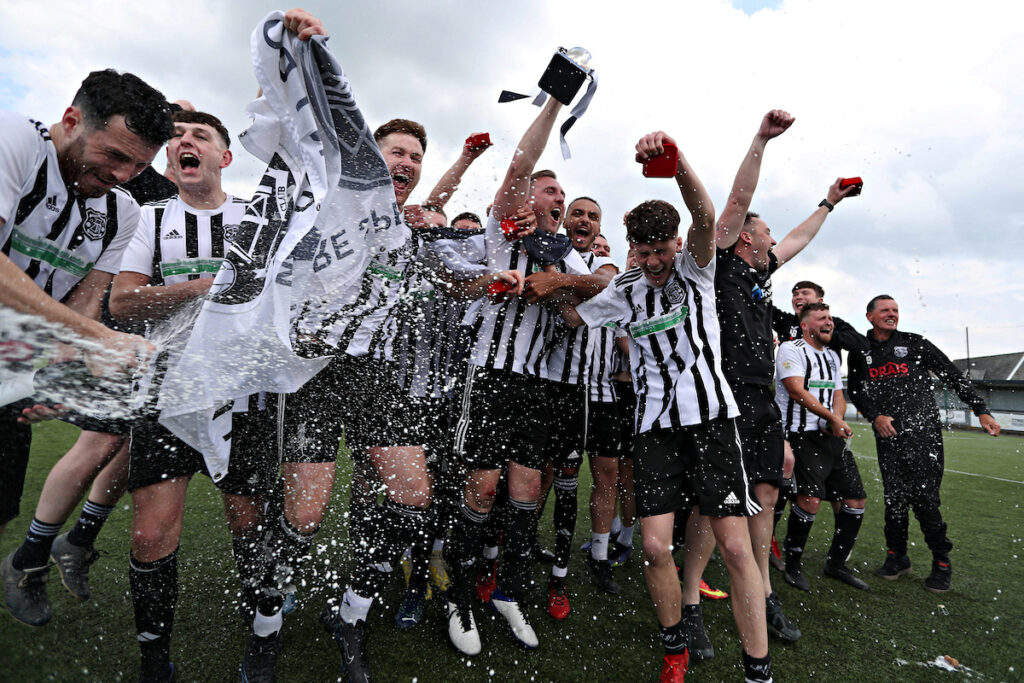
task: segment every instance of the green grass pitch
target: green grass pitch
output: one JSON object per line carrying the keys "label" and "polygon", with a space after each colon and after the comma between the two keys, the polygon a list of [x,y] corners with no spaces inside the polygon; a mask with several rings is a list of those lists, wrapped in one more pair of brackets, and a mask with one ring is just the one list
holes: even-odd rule
{"label": "green grass pitch", "polygon": [[[832,533],[831,514],[820,514],[804,558],[813,593],[805,594],[788,587],[774,571],[772,580],[788,614],[805,634],[795,645],[771,641],[774,670],[778,681],[936,681],[962,677],[988,681],[1024,681],[1024,509],[1024,438],[1008,435],[995,439],[975,433],[947,432],[943,508],[953,543],[953,591],[941,596],[924,591],[921,583],[931,563],[915,521],[911,520],[912,577],[889,583],[872,575],[884,557],[881,487],[870,430],[859,424],[852,442],[869,497],[865,522],[851,562],[871,585],[870,592],[859,592],[822,576],[821,567]],[[393,628],[393,615],[405,587],[398,572],[371,616],[371,658],[376,678],[387,681],[519,680],[556,681],[648,681],[657,678],[661,656],[656,624],[636,553],[630,565],[615,571],[625,591],[617,598],[595,592],[578,551],[570,567],[571,616],[556,624],[544,611],[546,583],[543,567],[536,570],[539,587],[531,614],[542,645],[532,652],[515,648],[502,620],[483,604],[475,607],[484,645],[483,654],[468,661],[448,644],[440,601],[430,600],[424,622],[407,633]],[[85,604],[74,601],[52,573],[49,591],[55,615],[50,625],[33,630],[0,613],[0,681],[135,681],[138,663],[127,575],[129,507],[126,497],[111,517],[96,546],[105,552],[92,570],[93,598]],[[191,485],[179,559],[180,591],[172,651],[180,681],[235,681],[247,634],[235,608],[236,579],[219,495],[207,479],[198,476]],[[318,579],[303,590],[301,608],[286,619],[277,673],[280,681],[332,681],[338,677],[338,649],[318,623],[325,596],[340,593],[352,564],[342,524],[347,474],[341,469],[333,507],[315,544]],[[35,440],[21,516],[10,524],[0,543],[4,556],[22,540],[48,469],[73,442],[77,430],[60,422],[35,427]],[[741,681],[740,648],[728,601],[704,602],[705,621],[716,650],[716,659],[693,666],[691,681]],[[590,474],[582,473],[577,545],[590,536],[586,504]],[[714,585],[728,589],[728,577],[721,563],[713,560],[705,576]],[[953,674],[928,664],[943,654],[955,657],[965,669]],[[541,524],[542,541],[552,545],[551,503]]]}

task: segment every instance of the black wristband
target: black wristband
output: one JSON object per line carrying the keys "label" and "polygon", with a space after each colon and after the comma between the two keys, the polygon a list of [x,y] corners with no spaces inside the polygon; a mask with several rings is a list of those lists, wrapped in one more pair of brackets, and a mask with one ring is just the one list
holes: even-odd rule
{"label": "black wristband", "polygon": [[835,205],[829,202],[826,198],[821,201],[818,206],[827,208],[829,212],[832,212],[835,207]]}

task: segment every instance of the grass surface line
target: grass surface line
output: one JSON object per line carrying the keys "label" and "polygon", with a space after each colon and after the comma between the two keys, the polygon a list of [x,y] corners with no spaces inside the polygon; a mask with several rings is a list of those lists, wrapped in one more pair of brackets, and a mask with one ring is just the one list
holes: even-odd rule
{"label": "grass surface line", "polygon": [[[1024,485],[1024,481],[1015,480],[987,475],[950,469],[944,469],[944,473],[953,473],[967,476],[971,476],[1020,485]],[[876,457],[854,453],[854,457],[861,459],[872,461],[876,461]]]}

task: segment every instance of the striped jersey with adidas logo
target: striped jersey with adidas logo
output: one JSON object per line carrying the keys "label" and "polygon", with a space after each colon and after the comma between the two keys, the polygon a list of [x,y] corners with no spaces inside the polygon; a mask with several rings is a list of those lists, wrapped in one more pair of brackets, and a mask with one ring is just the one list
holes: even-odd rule
{"label": "striped jersey with adidas logo", "polygon": [[637,434],[657,428],[670,429],[703,423],[713,419],[735,417],[738,413],[735,401],[721,369],[720,333],[716,309],[714,282],[715,260],[701,269],[685,248],[676,255],[670,278],[663,287],[654,287],[639,269],[634,268],[616,277],[604,291],[575,308],[583,320],[591,329],[613,321],[625,329],[629,338],[629,362],[637,398],[635,422]]}
{"label": "striped jersey with adidas logo", "polygon": [[45,292],[57,300],[63,300],[92,269],[116,275],[122,256],[139,222],[139,207],[123,189],[115,188],[98,198],[85,198],[69,191],[60,172],[57,153],[47,128],[39,122],[12,112],[0,111],[0,220],[0,250]]}

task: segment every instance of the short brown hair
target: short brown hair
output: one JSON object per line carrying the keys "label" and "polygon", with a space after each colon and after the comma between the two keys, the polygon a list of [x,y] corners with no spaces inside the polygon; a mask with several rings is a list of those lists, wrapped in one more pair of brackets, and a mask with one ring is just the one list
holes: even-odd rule
{"label": "short brown hair", "polygon": [[800,289],[810,289],[814,291],[819,298],[823,298],[825,294],[824,289],[819,285],[810,281],[798,281],[793,287],[791,291],[794,293]]}
{"label": "short brown hair", "polygon": [[424,152],[426,151],[427,145],[427,138],[425,128],[419,123],[410,120],[397,118],[389,121],[377,128],[373,135],[375,141],[379,143],[385,137],[393,133],[401,133],[410,135],[419,141]]}
{"label": "short brown hair", "polygon": [[467,211],[456,215],[452,222],[452,226],[456,223],[461,220],[469,220],[476,223],[479,226],[483,226],[480,218],[477,214]]}
{"label": "short brown hair", "polygon": [[745,215],[744,222],[744,227],[748,225],[755,219],[760,217],[758,213],[752,211],[748,211]]}
{"label": "short brown hair", "polygon": [[535,181],[540,178],[550,178],[557,181],[557,177],[554,171],[546,169],[542,169],[531,174],[530,181],[531,187]]}
{"label": "short brown hair", "polygon": [[799,318],[801,322],[811,313],[817,311],[829,311],[829,307],[828,304],[817,302],[809,303],[803,306],[800,312]]}
{"label": "short brown hair", "polygon": [[215,130],[222,139],[226,149],[230,149],[230,136],[228,131],[221,121],[216,117],[208,113],[197,111],[180,110],[173,113],[173,122],[201,124],[209,126]]}
{"label": "short brown hair", "polygon": [[630,211],[626,216],[627,240],[632,243],[650,243],[677,238],[680,220],[679,212],[668,202],[661,200],[649,200],[642,203]]}

